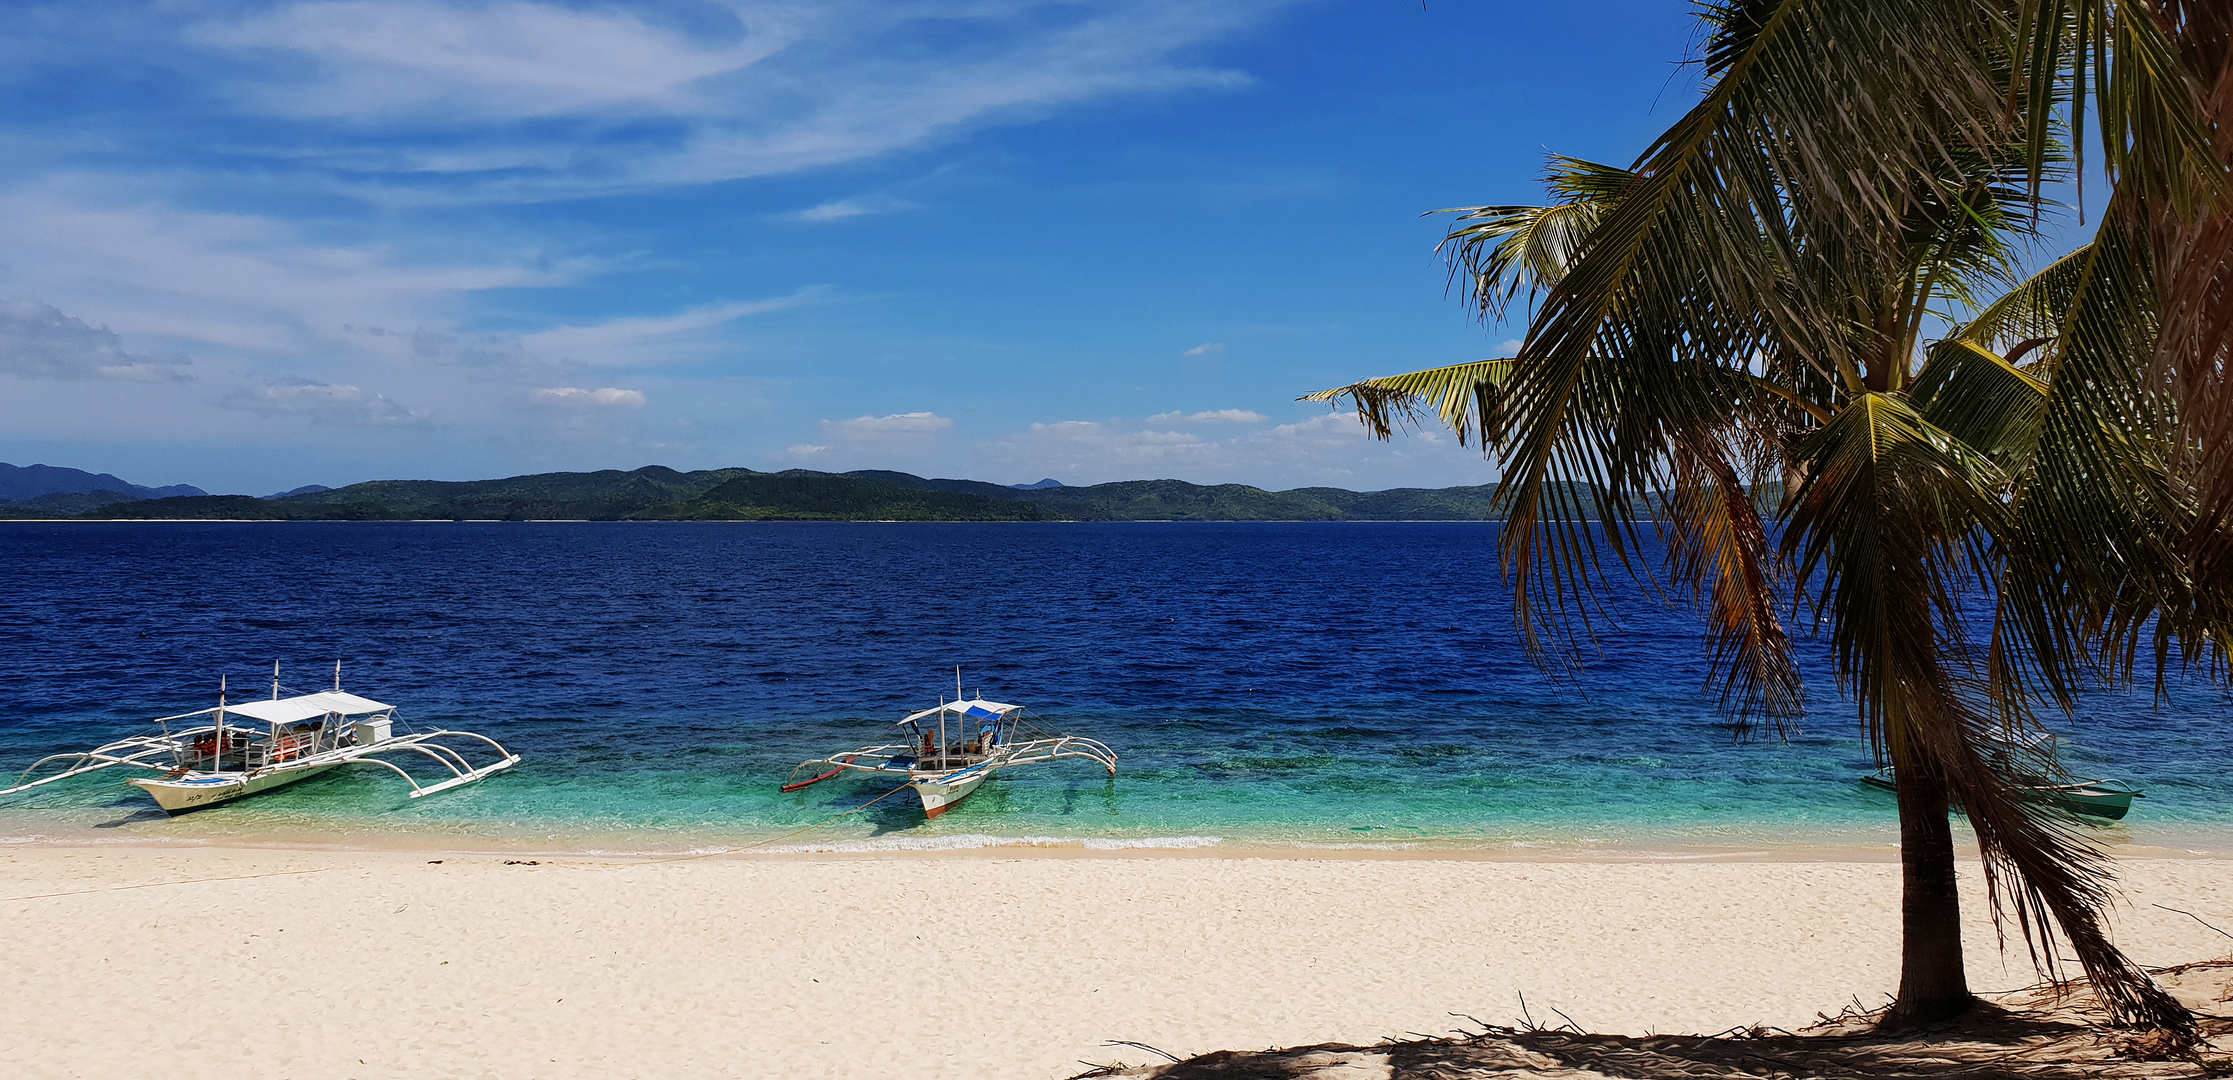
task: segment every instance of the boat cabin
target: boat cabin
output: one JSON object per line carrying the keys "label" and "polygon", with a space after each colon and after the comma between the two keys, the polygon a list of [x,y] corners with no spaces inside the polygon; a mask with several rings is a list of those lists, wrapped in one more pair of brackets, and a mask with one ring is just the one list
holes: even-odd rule
{"label": "boat cabin", "polygon": [[391,739],[394,706],[337,690],[223,706],[216,711],[210,727],[179,743],[177,768],[198,771],[257,771],[350,746],[371,746]]}
{"label": "boat cabin", "polygon": [[895,756],[892,764],[932,770],[964,767],[981,762],[1013,732],[1013,714],[1021,712],[1022,706],[977,699],[947,703],[909,715],[896,723],[906,734],[910,750],[905,763]]}

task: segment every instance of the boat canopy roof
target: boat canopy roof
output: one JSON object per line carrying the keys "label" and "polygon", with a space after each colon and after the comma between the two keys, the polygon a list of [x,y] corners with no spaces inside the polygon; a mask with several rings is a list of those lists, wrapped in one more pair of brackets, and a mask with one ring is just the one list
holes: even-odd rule
{"label": "boat canopy roof", "polygon": [[1023,707],[1019,705],[998,703],[978,698],[942,704],[938,707],[913,713],[897,722],[903,724],[915,722],[944,713],[951,713],[983,719],[994,719]]}
{"label": "boat canopy roof", "polygon": [[335,714],[349,716],[389,711],[394,707],[341,691],[328,691],[275,700],[261,700],[226,706],[226,712],[270,723],[294,723]]}

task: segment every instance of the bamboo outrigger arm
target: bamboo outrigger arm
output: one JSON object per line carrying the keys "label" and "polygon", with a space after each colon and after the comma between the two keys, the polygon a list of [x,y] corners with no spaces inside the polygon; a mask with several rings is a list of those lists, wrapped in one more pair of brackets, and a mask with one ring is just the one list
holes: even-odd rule
{"label": "bamboo outrigger arm", "polygon": [[[175,755],[180,748],[180,741],[157,736],[149,736],[117,741],[90,751],[53,754],[34,762],[19,775],[14,786],[0,790],[0,796],[9,795],[91,772],[118,766],[128,766],[166,772],[174,767],[169,762],[157,763],[143,759],[163,755]],[[82,763],[33,781],[27,779],[51,762],[74,760]]]}
{"label": "bamboo outrigger arm", "polygon": [[[521,760],[519,755],[511,753],[493,739],[475,733],[444,730],[397,737],[368,746],[345,748],[337,753],[334,764],[359,763],[379,765],[393,771],[411,785],[410,798],[414,799],[473,782],[510,767]],[[411,773],[400,766],[379,756],[392,751],[413,751],[434,761],[450,773],[449,778],[423,785]],[[445,735],[479,740],[495,750],[499,756],[498,761],[474,768],[456,748],[431,741]]]}
{"label": "bamboo outrigger arm", "polygon": [[999,762],[1001,766],[1032,763],[1066,757],[1084,757],[1103,765],[1112,777],[1117,773],[1117,755],[1105,744],[1093,739],[1080,736],[1060,736],[1013,745],[1011,753]]}

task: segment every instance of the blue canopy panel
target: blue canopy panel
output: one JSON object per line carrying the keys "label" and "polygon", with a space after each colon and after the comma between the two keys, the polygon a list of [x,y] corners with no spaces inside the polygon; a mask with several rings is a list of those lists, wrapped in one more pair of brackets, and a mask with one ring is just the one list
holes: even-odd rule
{"label": "blue canopy panel", "polygon": [[900,724],[926,720],[942,713],[951,713],[979,719],[997,719],[1022,707],[1017,705],[989,701],[981,698],[951,702],[938,707],[919,711],[901,719]]}

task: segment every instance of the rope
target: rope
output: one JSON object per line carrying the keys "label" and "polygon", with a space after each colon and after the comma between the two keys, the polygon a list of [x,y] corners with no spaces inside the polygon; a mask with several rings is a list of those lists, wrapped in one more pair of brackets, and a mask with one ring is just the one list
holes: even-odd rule
{"label": "rope", "polygon": [[138,884],[0,898],[0,902],[10,902],[34,899],[108,892],[193,883],[239,880],[308,874],[324,872],[327,868],[289,871]]}
{"label": "rope", "polygon": [[791,832],[736,847],[665,859],[648,860],[628,864],[632,865],[662,864],[714,857],[752,849],[785,840],[820,828],[838,820],[861,812],[902,791],[907,790],[910,784],[904,783],[866,803]]}

